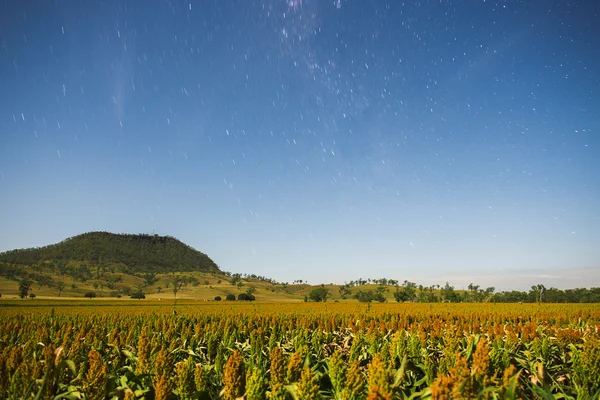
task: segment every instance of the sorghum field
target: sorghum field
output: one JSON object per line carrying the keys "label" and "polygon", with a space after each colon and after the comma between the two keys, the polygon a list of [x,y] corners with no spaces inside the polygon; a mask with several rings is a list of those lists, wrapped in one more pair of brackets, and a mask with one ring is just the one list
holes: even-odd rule
{"label": "sorghum field", "polygon": [[111,302],[51,303],[13,301],[0,303],[0,398],[170,399],[319,399],[407,399],[411,398],[456,399],[558,399],[595,399],[600,395],[600,307],[596,305],[410,304],[307,303],[283,304],[192,303],[182,304]]}

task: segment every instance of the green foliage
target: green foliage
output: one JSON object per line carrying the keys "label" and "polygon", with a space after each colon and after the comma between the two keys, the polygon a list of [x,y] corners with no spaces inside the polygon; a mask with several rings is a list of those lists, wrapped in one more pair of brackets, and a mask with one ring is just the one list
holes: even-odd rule
{"label": "green foliage", "polygon": [[246,386],[246,398],[249,400],[262,400],[266,399],[266,394],[268,383],[265,377],[266,374],[261,370],[257,368],[247,371]]}
{"label": "green foliage", "polygon": [[96,298],[97,296],[96,292],[86,292],[84,295],[85,298]]}
{"label": "green foliage", "polygon": [[130,298],[135,299],[145,299],[146,296],[142,290],[137,290],[131,294],[130,297]]}
{"label": "green foliage", "polygon": [[244,301],[253,301],[255,300],[255,296],[251,294],[246,293],[242,293],[238,295],[237,300]]}
{"label": "green foliage", "polygon": [[65,287],[65,286],[64,282],[60,281],[58,281],[57,283],[56,281],[55,287],[58,292],[58,293],[59,298],[61,294]]}
{"label": "green foliage", "polygon": [[360,302],[366,302],[368,303],[374,301],[383,302],[381,303],[386,302],[386,299],[382,291],[367,290],[365,291],[360,291],[356,293],[353,297],[356,299]]}
{"label": "green foliage", "polygon": [[19,297],[22,299],[26,298],[31,287],[31,281],[27,279],[23,279],[19,281],[19,289],[18,287],[19,293]]}
{"label": "green foliage", "polygon": [[459,299],[458,295],[455,291],[453,286],[451,286],[447,281],[444,287],[440,289],[440,292],[442,297],[445,302],[455,302],[459,301]]}
{"label": "green foliage", "polygon": [[187,284],[185,279],[181,276],[177,276],[170,280],[170,282],[172,291],[174,295],[174,297],[176,297],[178,292],[182,289],[183,286]]}
{"label": "green foliage", "polygon": [[[90,232],[64,240],[60,243],[39,248],[23,249],[9,251],[0,254],[0,262],[32,266],[50,260],[64,270],[66,264],[72,261],[82,261],[93,265],[122,264],[124,272],[131,274],[149,273],[187,272],[194,271],[219,272],[218,266],[205,254],[200,252],[172,237],[166,236],[146,235],[115,234],[104,232]],[[85,278],[90,280],[93,276],[88,268],[80,274]]]}
{"label": "green foliage", "polygon": [[330,295],[330,293],[328,289],[321,287],[314,289],[309,293],[308,297],[311,301],[318,302],[325,302]]}
{"label": "green foliage", "polygon": [[405,280],[401,288],[396,286],[396,291],[392,294],[397,302],[412,301],[417,300],[416,290],[417,286],[415,283]]}
{"label": "green foliage", "polygon": [[351,295],[352,292],[351,291],[348,285],[341,285],[338,290],[341,298],[344,299]]}
{"label": "green foliage", "polygon": [[157,282],[158,280],[156,272],[146,272],[141,274],[141,277],[146,285],[150,286]]}
{"label": "green foliage", "polygon": [[236,300],[236,296],[233,294],[229,294],[226,296],[226,300],[229,301],[234,301]]}

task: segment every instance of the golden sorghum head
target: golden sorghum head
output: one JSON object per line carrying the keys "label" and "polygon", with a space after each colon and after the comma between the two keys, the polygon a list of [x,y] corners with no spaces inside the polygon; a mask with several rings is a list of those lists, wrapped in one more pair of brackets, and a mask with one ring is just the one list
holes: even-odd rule
{"label": "golden sorghum head", "polygon": [[245,389],[245,380],[244,361],[241,353],[236,349],[229,358],[224,369],[224,377],[223,381],[224,385],[224,393],[223,398],[226,400],[233,400],[244,395]]}
{"label": "golden sorghum head", "polygon": [[196,391],[201,392],[206,392],[208,389],[208,384],[205,376],[204,369],[202,365],[198,363],[198,364],[195,365],[194,374],[194,380]]}
{"label": "golden sorghum head", "polygon": [[370,393],[377,393],[382,396],[386,396],[391,393],[390,382],[390,372],[385,363],[381,359],[379,355],[376,355],[369,366],[368,370],[369,372],[369,377],[368,381]]}
{"label": "golden sorghum head", "polygon": [[288,365],[287,372],[287,383],[297,382],[300,378],[302,373],[303,363],[303,358],[299,349],[292,356]]}
{"label": "golden sorghum head", "polygon": [[151,364],[150,359],[152,347],[148,336],[146,327],[144,327],[140,335],[139,339],[137,343],[137,357],[136,374],[146,374],[150,373],[151,369]]}
{"label": "golden sorghum head", "polygon": [[185,361],[181,362],[176,365],[176,375],[175,379],[176,383],[176,388],[180,399],[185,400],[191,399],[195,392],[194,375],[195,364],[192,358],[189,358]]}
{"label": "golden sorghum head", "polygon": [[155,391],[155,400],[167,400],[172,393],[172,385],[169,377],[166,373],[159,376],[155,381],[154,389]]}
{"label": "golden sorghum head", "polygon": [[285,358],[282,351],[280,347],[275,347],[270,355],[270,367],[271,383],[285,383],[285,371],[286,365]]}
{"label": "golden sorghum head", "polygon": [[346,378],[346,366],[344,361],[342,357],[342,353],[337,349],[332,355],[329,360],[329,369],[328,373],[335,393],[341,393],[344,387]]}
{"label": "golden sorghum head", "polygon": [[369,389],[369,394],[367,398],[367,400],[391,400],[392,398],[392,394],[390,393],[385,393],[381,392],[377,386],[374,386]]}
{"label": "golden sorghum head", "polygon": [[108,375],[106,368],[98,351],[91,349],[88,355],[88,364],[89,366],[83,386],[83,392],[85,393],[86,399],[100,400],[105,398],[105,392]]}
{"label": "golden sorghum head", "polygon": [[266,399],[267,382],[265,376],[264,372],[259,368],[255,368],[247,372],[246,387],[246,394],[245,398],[248,400],[262,400]]}
{"label": "golden sorghum head", "polygon": [[351,363],[346,376],[345,388],[343,391],[342,399],[351,399],[362,398],[364,395],[365,383],[364,376],[361,370],[359,361],[356,360]]}
{"label": "golden sorghum head", "polygon": [[472,374],[477,377],[481,378],[487,376],[489,368],[490,361],[489,357],[490,349],[485,338],[482,338],[478,341],[475,352],[473,353]]}
{"label": "golden sorghum head", "polygon": [[6,361],[6,369],[10,377],[15,372],[21,363],[22,359],[22,348],[19,346],[13,346],[10,350],[8,357]]}
{"label": "golden sorghum head", "polygon": [[269,399],[274,400],[287,400],[289,399],[289,395],[287,391],[284,383],[280,382],[275,382],[271,381],[271,390],[269,395]]}
{"label": "golden sorghum head", "polygon": [[437,379],[432,383],[431,388],[431,392],[432,400],[450,400],[452,397],[452,391],[454,386],[454,382],[452,377],[442,374],[438,374]]}
{"label": "golden sorghum head", "polygon": [[165,346],[162,346],[159,352],[156,357],[155,363],[155,375],[158,377],[165,375],[169,376],[171,372],[172,366],[172,357],[170,353]]}
{"label": "golden sorghum head", "polygon": [[125,391],[124,398],[122,399],[127,400],[135,400],[136,398],[134,392],[129,389],[126,389]]}
{"label": "golden sorghum head", "polygon": [[320,398],[319,391],[319,383],[317,378],[315,374],[307,366],[302,372],[301,377],[297,384],[296,389],[296,393],[299,400],[314,400]]}

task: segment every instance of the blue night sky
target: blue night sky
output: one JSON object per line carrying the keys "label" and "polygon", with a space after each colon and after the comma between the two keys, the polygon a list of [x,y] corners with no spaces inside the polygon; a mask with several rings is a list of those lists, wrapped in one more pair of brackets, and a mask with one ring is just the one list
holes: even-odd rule
{"label": "blue night sky", "polygon": [[385,277],[428,284],[449,282],[460,288],[471,282],[503,289],[526,288],[537,282],[562,288],[600,285],[600,3],[593,1],[454,1],[339,0],[65,1],[4,1],[0,6],[0,250],[47,245],[87,231],[169,234],[210,255],[225,271],[254,273],[285,281],[301,279],[314,283]]}

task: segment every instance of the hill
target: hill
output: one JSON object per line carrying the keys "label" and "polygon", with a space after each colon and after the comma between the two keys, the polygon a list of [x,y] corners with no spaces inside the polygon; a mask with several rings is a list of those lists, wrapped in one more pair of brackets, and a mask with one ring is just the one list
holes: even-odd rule
{"label": "hill", "polygon": [[203,272],[219,272],[219,268],[213,260],[205,254],[193,248],[170,236],[147,235],[141,234],[116,234],[105,232],[89,232],[65,240],[59,243],[39,248],[21,249],[0,253],[0,262],[29,266],[39,265],[43,263],[51,263],[59,268],[73,263],[116,267],[121,272],[133,275],[143,273]]}

